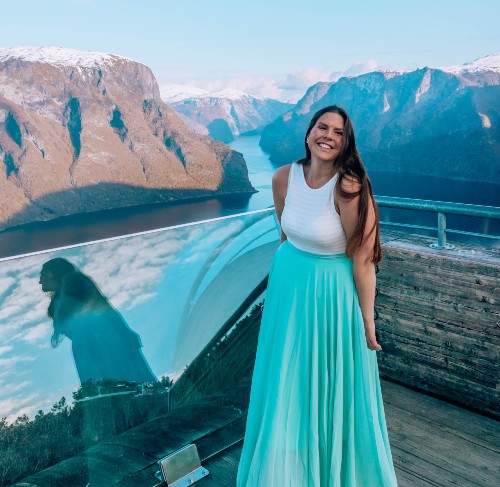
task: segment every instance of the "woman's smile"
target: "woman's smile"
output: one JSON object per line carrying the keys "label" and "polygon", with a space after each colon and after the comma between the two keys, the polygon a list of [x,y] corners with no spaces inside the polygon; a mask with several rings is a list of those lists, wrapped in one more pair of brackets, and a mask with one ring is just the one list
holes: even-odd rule
{"label": "woman's smile", "polygon": [[321,116],[313,127],[308,135],[308,143],[312,159],[334,161],[342,151],[343,143],[344,122],[342,117],[336,113],[326,113]]}

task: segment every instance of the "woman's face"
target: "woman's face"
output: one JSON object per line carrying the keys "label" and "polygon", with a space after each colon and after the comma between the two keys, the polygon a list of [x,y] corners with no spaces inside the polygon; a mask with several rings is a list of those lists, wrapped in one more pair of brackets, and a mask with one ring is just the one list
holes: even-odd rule
{"label": "woman's face", "polygon": [[340,114],[332,112],[327,112],[320,117],[307,136],[307,142],[311,155],[311,162],[314,158],[319,162],[334,162],[342,151],[344,140],[344,120]]}
{"label": "woman's face", "polygon": [[43,267],[42,268],[40,275],[39,284],[41,284],[43,292],[47,292],[56,291],[58,286],[55,280],[54,280],[52,272]]}

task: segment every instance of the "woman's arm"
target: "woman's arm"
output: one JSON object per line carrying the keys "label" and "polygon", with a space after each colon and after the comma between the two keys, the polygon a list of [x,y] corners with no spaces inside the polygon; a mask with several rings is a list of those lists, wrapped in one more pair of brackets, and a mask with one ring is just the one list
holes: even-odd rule
{"label": "woman's arm", "polygon": [[[291,166],[292,165],[288,164],[277,169],[273,175],[272,182],[272,187],[274,204],[276,213],[278,220],[281,225],[281,216],[284,208],[284,204],[288,186],[288,180]],[[287,237],[281,229],[281,236],[280,243],[284,242],[287,238]]]}
{"label": "woman's arm", "polygon": [[[368,347],[372,350],[381,350],[381,346],[377,342],[375,334],[374,310],[375,290],[376,286],[375,267],[372,261],[373,251],[376,236],[376,232],[374,228],[375,221],[375,213],[372,201],[370,199],[367,215],[367,219],[365,227],[363,240],[361,246],[357,248],[353,256],[353,270],[354,278],[359,298],[359,302],[363,317],[366,338]],[[347,200],[336,194],[336,200],[340,213],[341,221],[348,240],[353,233],[358,223],[358,215],[359,195],[351,200]],[[359,182],[352,178],[347,177],[342,180],[342,189],[348,192],[353,192],[358,191],[360,186]]]}

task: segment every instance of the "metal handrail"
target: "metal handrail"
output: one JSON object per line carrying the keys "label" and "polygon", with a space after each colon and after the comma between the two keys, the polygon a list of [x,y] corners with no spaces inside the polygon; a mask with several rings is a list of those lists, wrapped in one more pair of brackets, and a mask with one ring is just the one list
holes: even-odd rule
{"label": "metal handrail", "polygon": [[[424,211],[438,213],[438,244],[432,246],[439,249],[454,247],[446,243],[446,232],[465,234],[481,237],[500,239],[500,236],[493,236],[458,230],[446,229],[446,214],[452,214],[495,219],[500,219],[500,207],[486,206],[449,202],[382,196],[374,195],[379,207]],[[198,221],[181,224],[107,238],[32,252],[23,254],[0,258],[0,262],[57,251],[85,246],[147,234],[160,232],[164,230],[191,226],[211,222],[254,214],[274,211],[274,207],[270,206],[266,208]],[[431,230],[436,230],[436,228],[402,223],[380,222],[411,228],[419,228]],[[279,224],[275,215],[278,230]]]}
{"label": "metal handrail", "polygon": [[[500,208],[498,207],[467,204],[461,203],[447,202],[383,196],[375,196],[378,206],[382,207],[432,212],[438,214],[438,224],[437,228],[438,234],[438,244],[431,244],[431,247],[438,249],[451,249],[455,246],[446,243],[446,214],[450,214],[495,219],[500,219]],[[462,233],[477,236],[492,237],[471,232],[452,230],[447,231],[454,233]],[[397,224],[401,226],[418,227],[414,225]],[[420,227],[428,229],[436,229],[429,227]],[[495,236],[492,238],[500,238]]]}
{"label": "metal handrail", "polygon": [[487,218],[500,219],[500,207],[476,205],[460,203],[425,200],[383,196],[375,196],[378,206],[414,210],[433,212],[439,212],[458,215],[480,217]]}
{"label": "metal handrail", "polygon": [[274,211],[274,207],[271,206],[266,208],[212,218],[198,221],[157,228],[150,230],[148,230],[110,237],[74,244],[45,249],[37,251],[0,258],[0,263],[6,261],[38,255],[53,252],[99,244],[112,241],[161,232],[169,230],[188,227],[228,219],[255,214]]}

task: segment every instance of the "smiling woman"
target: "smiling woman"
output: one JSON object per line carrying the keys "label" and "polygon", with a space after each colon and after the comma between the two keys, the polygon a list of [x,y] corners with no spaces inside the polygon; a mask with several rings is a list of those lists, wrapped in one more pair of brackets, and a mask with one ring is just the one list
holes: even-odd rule
{"label": "smiling woman", "polygon": [[374,264],[381,259],[378,215],[369,180],[357,150],[351,121],[344,109],[331,105],[314,114],[305,136],[306,157],[277,170],[273,178],[273,191],[277,216],[281,224],[281,245],[272,262],[257,348],[245,437],[237,478],[237,487],[330,487],[365,486],[392,487],[397,485],[387,430],[381,393],[376,350],[381,350],[375,332],[374,312],[375,280]]}
{"label": "smiling woman", "polygon": [[[306,137],[306,143],[310,153],[309,160],[313,157],[321,161],[330,162],[322,171],[327,172],[327,176],[333,177],[335,170],[334,162],[341,152],[343,147],[344,121],[340,114],[333,112],[325,112],[319,118]],[[309,176],[311,183],[315,175],[310,173],[312,168],[310,161],[307,163]],[[307,184],[315,189],[317,184]],[[314,170],[320,169],[315,166]]]}

